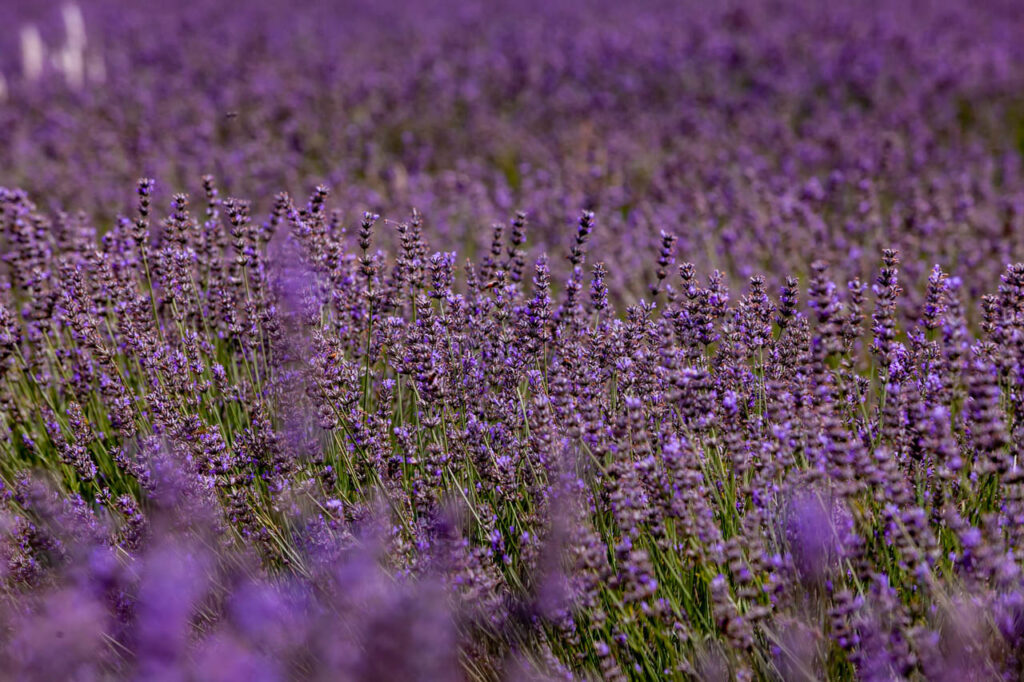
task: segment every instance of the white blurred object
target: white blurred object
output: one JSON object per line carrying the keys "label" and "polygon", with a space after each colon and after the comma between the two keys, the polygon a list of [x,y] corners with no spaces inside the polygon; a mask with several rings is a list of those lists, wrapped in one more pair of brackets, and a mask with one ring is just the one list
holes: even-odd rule
{"label": "white blurred object", "polygon": [[85,74],[85,59],[86,39],[84,18],[80,9],[77,4],[64,4],[61,9],[62,16],[65,28],[66,41],[64,46],[53,57],[54,66],[63,73],[69,85],[79,88],[84,84]]}
{"label": "white blurred object", "polygon": [[[69,85],[76,88],[82,88],[87,80],[93,82],[102,82],[106,77],[105,65],[101,55],[97,50],[87,51],[88,44],[84,16],[77,3],[67,3],[60,8],[65,31],[65,44],[59,48],[52,51],[47,56],[47,48],[37,27],[33,24],[23,26],[20,31],[23,75],[27,81],[36,81],[42,76],[46,66],[63,75]],[[6,95],[6,82],[1,91]]]}
{"label": "white blurred object", "polygon": [[84,18],[80,9],[77,4],[72,3],[63,5],[61,10],[65,28],[67,44],[66,47],[83,51],[86,45],[86,38]]}
{"label": "white blurred object", "polygon": [[85,72],[83,54],[81,50],[66,46],[53,56],[53,64],[55,68],[63,73],[68,84],[76,88],[80,88],[84,83],[84,76]]}
{"label": "white blurred object", "polygon": [[22,26],[20,33],[22,64],[23,73],[26,79],[30,81],[38,80],[43,72],[45,57],[45,49],[40,32],[35,25]]}
{"label": "white blurred object", "polygon": [[7,95],[8,89],[6,80],[2,73],[0,73],[0,102],[7,100]]}

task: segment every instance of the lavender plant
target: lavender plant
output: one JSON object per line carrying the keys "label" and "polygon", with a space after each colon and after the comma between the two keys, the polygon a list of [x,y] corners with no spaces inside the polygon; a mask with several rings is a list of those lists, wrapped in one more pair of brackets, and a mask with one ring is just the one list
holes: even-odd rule
{"label": "lavender plant", "polygon": [[[753,3],[713,10],[649,1],[635,11],[548,1],[543,7],[409,6],[404,16],[363,8],[340,42],[337,8],[313,3],[303,14],[258,1],[235,13],[201,0],[173,10],[98,0],[81,6],[89,53],[104,64],[102,83],[2,63],[7,89],[0,119],[0,405],[0,660],[12,679],[302,680],[623,679],[872,680],[1024,677],[1024,469],[1024,266],[1020,246],[1021,10],[1013,4],[891,3],[825,11],[813,2]],[[6,23],[38,22],[42,44],[56,43],[38,9],[10,4]]]}

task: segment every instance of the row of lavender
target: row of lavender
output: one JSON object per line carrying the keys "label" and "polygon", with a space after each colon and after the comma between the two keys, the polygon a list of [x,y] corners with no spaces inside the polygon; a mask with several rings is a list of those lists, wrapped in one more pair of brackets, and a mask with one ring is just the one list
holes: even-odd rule
{"label": "row of lavender", "polygon": [[[248,1],[244,10],[211,0],[157,5],[110,0],[81,1],[78,14],[27,0],[9,0],[0,10],[0,69],[7,82],[7,103],[0,106],[0,164],[3,186],[25,188],[44,208],[86,212],[102,229],[116,212],[128,210],[126,189],[140,176],[161,178],[157,199],[165,206],[175,191],[199,192],[198,178],[213,173],[228,194],[252,198],[265,213],[279,190],[303,197],[319,182],[330,186],[350,225],[365,211],[405,215],[414,207],[430,217],[437,248],[486,250],[486,225],[524,209],[535,221],[531,255],[569,248],[563,228],[583,208],[600,212],[605,226],[594,244],[608,263],[614,301],[636,300],[653,270],[645,255],[657,249],[660,229],[676,231],[684,254],[726,272],[734,286],[761,271],[774,289],[790,274],[808,276],[808,243],[845,278],[869,279],[880,248],[900,249],[908,282],[906,314],[920,309],[924,281],[936,261],[962,277],[973,300],[1024,252],[1012,236],[1024,228],[1024,181],[1018,152],[1024,143],[1024,8],[1014,0],[839,3],[758,0],[738,4],[649,0],[627,3],[554,1],[517,3],[312,1],[300,12],[273,0]],[[75,87],[18,43],[19,31],[28,30],[43,57],[82,43],[84,64],[101,63],[103,80]]]}
{"label": "row of lavender", "polygon": [[[49,17],[38,3],[3,3],[0,26],[28,26],[38,53],[74,42],[104,75],[89,81],[0,49],[7,98],[0,103],[0,186],[0,221],[0,663],[17,679],[781,679],[1020,678],[1024,673],[1024,471],[1024,264],[1024,173],[1024,9],[1014,2],[865,3],[853,8],[768,0],[710,10],[697,3],[479,5],[432,2],[380,7],[313,2],[300,13],[262,0],[239,10],[204,0],[160,8],[114,0],[94,0]],[[72,16],[77,38],[60,35]]]}
{"label": "row of lavender", "polygon": [[[429,249],[422,215],[394,224],[367,213],[354,234],[345,234],[321,187],[301,209],[282,193],[266,220],[255,220],[246,201],[221,198],[208,177],[204,206],[195,212],[176,194],[158,244],[151,240],[153,181],[141,181],[136,217],[120,219],[97,246],[73,227],[46,218],[17,190],[1,194],[11,288],[1,311],[6,662],[38,680],[137,673],[149,679],[319,678],[386,679],[596,674],[609,678],[688,675],[888,679],[917,672],[936,679],[983,669],[1015,678],[1024,644],[1024,474],[1018,462],[1024,411],[1024,265],[1008,267],[995,294],[982,298],[980,337],[968,328],[961,281],[934,268],[917,322],[899,328],[899,254],[886,249],[872,290],[858,279],[837,287],[826,264],[814,262],[805,292],[793,278],[773,297],[760,276],[732,296],[720,272],[701,277],[691,263],[674,264],[675,238],[664,235],[649,298],[618,313],[608,305],[607,266],[586,261],[595,215],[580,216],[566,279],[553,277],[546,255],[528,264],[523,251],[530,229],[522,213],[494,230],[492,248],[475,263]],[[373,247],[382,228],[396,232],[402,245],[393,259]]]}

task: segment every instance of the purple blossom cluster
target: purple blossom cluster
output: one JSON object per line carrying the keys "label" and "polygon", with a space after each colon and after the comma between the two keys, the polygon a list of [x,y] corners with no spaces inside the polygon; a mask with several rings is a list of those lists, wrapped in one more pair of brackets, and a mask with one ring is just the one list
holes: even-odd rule
{"label": "purple blossom cluster", "polygon": [[104,80],[75,87],[45,62],[39,78],[27,78],[18,28],[37,27],[47,56],[67,42],[66,16],[50,3],[8,0],[0,10],[0,70],[8,86],[0,105],[0,159],[4,186],[23,188],[48,210],[83,211],[99,225],[128,208],[126,190],[140,176],[160,178],[157,199],[165,206],[175,191],[200,192],[199,177],[213,173],[227,194],[253,198],[260,213],[269,212],[279,191],[302,197],[316,184],[330,186],[348,224],[364,212],[429,215],[437,249],[482,252],[491,246],[486,227],[523,209],[532,217],[530,257],[569,248],[563,226],[584,209],[598,211],[605,229],[594,234],[594,246],[607,264],[610,289],[625,302],[647,295],[663,230],[676,234],[680,253],[726,274],[734,287],[760,272],[774,288],[790,275],[809,276],[809,245],[845,279],[870,282],[878,251],[892,247],[905,254],[906,314],[921,309],[920,290],[936,261],[963,278],[972,298],[981,297],[1006,263],[1024,260],[1017,235],[1024,224],[1024,191],[1019,153],[1024,140],[1023,10],[1014,0],[871,1],[852,5],[795,0],[710,3],[697,0],[475,2],[375,0],[310,0],[300,12],[275,0],[252,0],[243,10],[215,0],[191,0],[159,6],[113,0],[80,1],[87,57],[103,63]]}
{"label": "purple blossom cluster", "polygon": [[[12,680],[144,680],[1021,679],[1024,675],[1024,329],[1024,42],[1024,8],[1013,2],[828,4],[763,0],[711,9],[697,2],[487,4],[312,2],[301,12],[264,0],[237,7],[197,0],[173,7],[97,0],[51,15],[33,3],[5,3],[0,26],[32,26],[19,49],[0,50],[0,589],[0,666]],[[39,58],[56,45],[85,59],[78,79],[73,56]]]}

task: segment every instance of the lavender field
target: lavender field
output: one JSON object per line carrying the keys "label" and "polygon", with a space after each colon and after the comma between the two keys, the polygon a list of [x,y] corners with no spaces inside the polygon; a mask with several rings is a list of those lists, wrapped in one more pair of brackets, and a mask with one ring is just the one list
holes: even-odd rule
{"label": "lavender field", "polygon": [[1024,4],[1016,0],[876,0],[842,4],[812,0],[465,1],[165,2],[0,2],[0,680],[184,681],[899,680],[1024,680]]}

